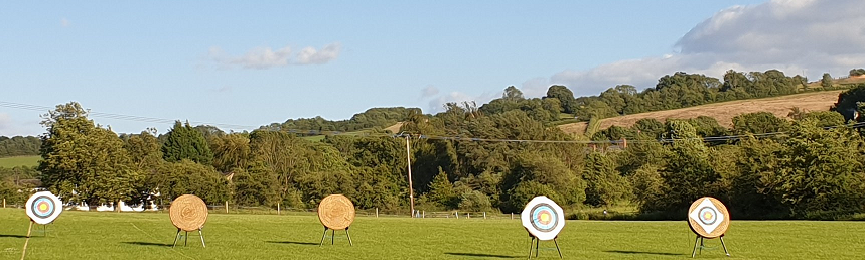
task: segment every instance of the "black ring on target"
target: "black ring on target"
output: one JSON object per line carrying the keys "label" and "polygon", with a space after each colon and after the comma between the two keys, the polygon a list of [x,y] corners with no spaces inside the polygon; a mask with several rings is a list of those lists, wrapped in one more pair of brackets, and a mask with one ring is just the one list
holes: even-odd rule
{"label": "black ring on target", "polygon": [[[707,225],[711,225],[715,223],[718,219],[718,214],[716,210],[711,207],[703,207],[698,211],[700,215],[699,216],[700,221],[704,224]],[[710,222],[706,222],[706,220],[703,216],[704,211],[706,210],[711,211],[712,215],[712,221]]]}
{"label": "black ring on target", "polygon": [[[532,227],[542,232],[549,232],[555,229],[558,224],[558,218],[557,213],[553,209],[551,205],[545,203],[541,203],[534,206],[530,212],[532,221],[531,220]],[[546,225],[543,223],[538,223],[542,220],[539,218],[542,211],[546,211],[550,222]],[[538,226],[540,224],[543,226]]]}
{"label": "black ring on target", "polygon": [[[56,209],[56,205],[54,205],[54,201],[50,198],[46,196],[40,196],[35,199],[31,206],[31,210],[34,216],[41,219],[46,219],[53,215]],[[40,209],[41,204],[46,207],[44,210]]]}

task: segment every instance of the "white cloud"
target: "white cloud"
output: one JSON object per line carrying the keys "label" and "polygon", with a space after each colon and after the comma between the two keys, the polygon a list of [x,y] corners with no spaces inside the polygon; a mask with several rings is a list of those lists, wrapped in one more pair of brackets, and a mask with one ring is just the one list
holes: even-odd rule
{"label": "white cloud", "polygon": [[447,103],[456,103],[462,106],[463,102],[470,102],[474,101],[478,107],[496,98],[501,97],[501,92],[497,93],[488,93],[486,92],[476,96],[472,96],[461,92],[450,92],[450,93],[438,96],[429,101],[429,110],[425,113],[435,113],[444,111],[444,105]]}
{"label": "white cloud", "polygon": [[337,58],[340,52],[341,48],[340,43],[332,43],[326,45],[319,50],[312,47],[307,47],[303,48],[297,56],[297,63],[302,64],[321,64],[326,63],[332,60]]}
{"label": "white cloud", "polygon": [[439,93],[439,89],[434,86],[430,85],[427,86],[421,90],[421,98],[426,98],[434,96],[438,94]]}
{"label": "white cloud", "polygon": [[61,27],[68,27],[70,25],[70,21],[65,18],[61,18],[60,23]]}
{"label": "white cloud", "polygon": [[679,71],[703,74],[714,77],[721,77],[726,70],[747,71],[761,71],[776,69],[791,75],[804,73],[813,81],[825,72],[830,72],[835,76],[844,76],[850,69],[863,67],[865,63],[865,14],[865,6],[858,0],[817,1],[775,0],[766,3],[750,6],[735,6],[722,10],[693,28],[676,42],[675,46],[680,52],[662,56],[618,61],[602,65],[592,69],[583,71],[566,70],[551,76],[548,81],[541,79],[532,79],[522,84],[527,97],[543,96],[535,88],[557,84],[567,85],[577,96],[595,95],[608,88],[622,84],[634,85],[641,89],[655,86],[659,78]]}
{"label": "white cloud", "polygon": [[337,58],[340,52],[341,46],[339,43],[331,43],[318,50],[312,47],[304,47],[296,56],[292,56],[292,49],[289,45],[276,49],[269,47],[258,47],[253,49],[242,55],[236,56],[230,55],[221,48],[217,46],[210,47],[208,51],[207,58],[216,63],[218,69],[230,69],[238,66],[244,69],[252,69],[263,70],[294,65],[323,64]]}

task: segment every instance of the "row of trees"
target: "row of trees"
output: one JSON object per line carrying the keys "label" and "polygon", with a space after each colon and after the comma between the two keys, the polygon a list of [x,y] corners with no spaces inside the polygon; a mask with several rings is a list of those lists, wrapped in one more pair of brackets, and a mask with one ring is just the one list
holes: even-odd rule
{"label": "row of trees", "polygon": [[667,110],[695,106],[712,103],[753,98],[759,98],[786,95],[808,90],[807,78],[800,76],[789,77],[777,70],[744,73],[731,70],[725,73],[722,79],[718,79],[697,74],[689,74],[681,72],[662,77],[654,88],[649,88],[638,92],[636,87],[628,85],[619,85],[604,91],[600,95],[575,98],[573,93],[564,86],[554,86],[549,89],[544,99],[556,99],[560,105],[561,112],[575,115],[578,119],[587,120],[593,117],[602,118],[653,111]]}
{"label": "row of trees", "polygon": [[37,155],[41,144],[39,137],[29,136],[24,137],[22,136],[16,136],[12,137],[0,136],[0,157],[18,156],[25,155]]}

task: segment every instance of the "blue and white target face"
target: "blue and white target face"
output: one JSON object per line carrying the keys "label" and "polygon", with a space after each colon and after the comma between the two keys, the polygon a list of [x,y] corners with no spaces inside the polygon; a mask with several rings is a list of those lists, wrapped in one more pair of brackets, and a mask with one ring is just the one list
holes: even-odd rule
{"label": "blue and white target face", "polygon": [[521,220],[523,225],[531,235],[541,240],[551,240],[557,237],[560,232],[563,228],[565,223],[563,210],[553,201],[545,197],[536,197],[526,205],[521,215]]}
{"label": "blue and white target face", "polygon": [[60,200],[50,192],[46,191],[42,191],[36,193],[29,198],[26,204],[26,212],[29,218],[34,222],[38,224],[47,224],[53,222],[59,215],[62,210]]}
{"label": "blue and white target face", "polygon": [[703,199],[700,203],[689,215],[690,218],[696,221],[697,224],[707,233],[711,233],[720,225],[724,218],[724,216],[718,208],[708,199]]}
{"label": "blue and white target face", "polygon": [[558,218],[557,214],[550,205],[543,203],[535,206],[532,210],[532,223],[533,227],[541,231],[548,232],[552,230],[557,226],[558,222]]}

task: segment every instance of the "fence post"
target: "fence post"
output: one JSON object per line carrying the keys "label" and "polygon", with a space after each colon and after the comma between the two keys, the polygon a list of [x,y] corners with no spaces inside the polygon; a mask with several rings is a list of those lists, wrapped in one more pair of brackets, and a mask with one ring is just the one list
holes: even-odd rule
{"label": "fence post", "polygon": [[426,210],[422,211],[422,218],[425,218],[425,211]]}
{"label": "fence post", "polygon": [[511,214],[511,220],[515,219],[514,218],[514,214],[512,212]]}
{"label": "fence post", "polygon": [[470,217],[470,213],[467,213],[467,217],[465,218],[469,219]]}
{"label": "fence post", "polygon": [[229,212],[229,203],[227,200],[225,203],[226,214],[230,213]]}
{"label": "fence post", "polygon": [[3,208],[6,208],[6,201],[7,200],[3,199]]}
{"label": "fence post", "polygon": [[281,215],[280,203],[278,203],[277,206],[278,215]]}
{"label": "fence post", "polygon": [[483,218],[486,219],[486,214],[487,213],[483,212]]}
{"label": "fence post", "polygon": [[457,211],[455,211],[455,215],[456,219],[459,219],[459,216]]}
{"label": "fence post", "polygon": [[379,216],[379,210],[380,209],[376,208],[376,218],[380,217]]}

